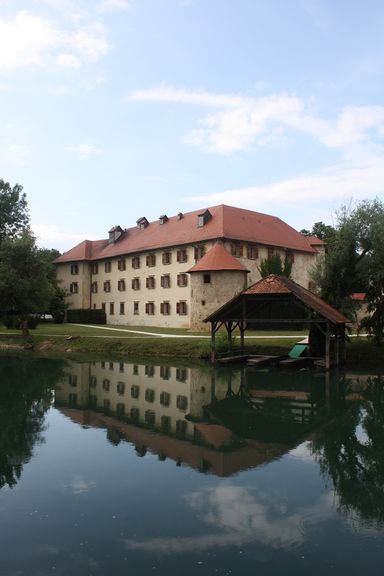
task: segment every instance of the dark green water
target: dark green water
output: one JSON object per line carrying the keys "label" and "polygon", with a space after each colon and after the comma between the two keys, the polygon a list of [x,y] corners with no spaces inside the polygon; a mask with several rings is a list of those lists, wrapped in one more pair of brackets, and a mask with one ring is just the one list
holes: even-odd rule
{"label": "dark green water", "polygon": [[0,576],[81,575],[199,575],[325,575],[329,574],[376,575],[384,574],[384,381],[377,376],[315,373],[307,371],[289,373],[203,367],[143,365],[116,362],[80,363],[0,356]]}

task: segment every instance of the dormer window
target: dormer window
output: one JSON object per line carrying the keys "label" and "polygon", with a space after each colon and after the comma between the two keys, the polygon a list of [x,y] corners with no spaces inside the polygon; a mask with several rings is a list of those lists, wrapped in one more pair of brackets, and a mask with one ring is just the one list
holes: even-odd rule
{"label": "dormer window", "polygon": [[206,211],[198,215],[198,218],[197,227],[203,227],[212,217],[211,212],[210,214],[209,210],[206,210]]}
{"label": "dormer window", "polygon": [[149,224],[148,219],[147,221],[146,217],[142,217],[137,220],[137,225],[139,229],[145,229]]}
{"label": "dormer window", "polygon": [[119,226],[115,226],[109,230],[109,238],[108,240],[109,244],[112,244],[116,242],[121,236],[123,232],[122,228]]}
{"label": "dormer window", "polygon": [[167,215],[162,215],[159,217],[159,221],[160,225],[161,225],[165,224],[168,220],[168,219]]}

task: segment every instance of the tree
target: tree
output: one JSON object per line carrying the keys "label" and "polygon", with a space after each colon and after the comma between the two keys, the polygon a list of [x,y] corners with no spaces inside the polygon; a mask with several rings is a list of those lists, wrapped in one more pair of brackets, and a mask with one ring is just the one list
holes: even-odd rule
{"label": "tree", "polygon": [[259,268],[258,268],[262,278],[264,278],[271,274],[281,275],[289,277],[291,273],[292,264],[286,260],[283,266],[281,258],[279,254],[274,255],[261,261]]}
{"label": "tree", "polygon": [[27,202],[25,193],[22,192],[23,188],[18,184],[12,187],[10,184],[2,179],[0,179],[0,245],[5,238],[14,239],[19,235],[28,227],[29,221]]}
{"label": "tree", "polygon": [[3,240],[0,246],[0,316],[19,315],[21,320],[25,320],[29,314],[38,312],[48,307],[52,294],[52,286],[49,282],[46,272],[46,267],[39,257],[38,250],[35,243],[35,239],[29,231],[25,231],[19,238]]}
{"label": "tree", "polygon": [[352,210],[346,207],[342,207],[337,216],[337,224],[333,240],[329,243],[327,252],[315,271],[314,278],[320,288],[320,295],[331,304],[337,307],[353,319],[353,302],[351,295],[355,292],[366,292],[367,307],[370,314],[364,322],[365,326],[370,332],[378,344],[382,341],[384,334],[384,249],[383,242],[384,218],[384,205],[376,198],[372,201],[365,200],[361,202]]}

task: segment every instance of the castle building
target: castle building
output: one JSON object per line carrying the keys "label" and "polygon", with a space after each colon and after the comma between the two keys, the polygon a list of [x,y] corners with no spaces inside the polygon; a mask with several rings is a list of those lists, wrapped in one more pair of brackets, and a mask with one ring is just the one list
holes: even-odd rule
{"label": "castle building", "polygon": [[310,272],[324,249],[324,243],[317,238],[304,236],[277,217],[234,207],[220,205],[200,211],[195,211],[170,217],[163,215],[156,221],[150,222],[144,217],[138,219],[135,227],[125,229],[115,225],[109,232],[108,239],[92,241],[85,240],[56,259],[57,275],[60,285],[68,291],[69,308],[105,309],[108,324],[154,326],[199,329],[208,329],[202,320],[239,292],[260,279],[260,262],[277,254],[292,265],[291,279],[307,288],[311,288]]}

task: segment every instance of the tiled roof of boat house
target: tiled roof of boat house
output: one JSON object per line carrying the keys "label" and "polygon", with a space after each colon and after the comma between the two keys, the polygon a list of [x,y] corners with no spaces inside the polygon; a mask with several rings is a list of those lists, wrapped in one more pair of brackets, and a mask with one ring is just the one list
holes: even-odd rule
{"label": "tiled roof of boat house", "polygon": [[222,244],[216,244],[187,272],[191,273],[204,271],[208,272],[213,271],[238,271],[249,272],[249,270],[238,260],[229,253]]}
{"label": "tiled roof of boat house", "polygon": [[[85,240],[56,259],[55,263],[61,263],[88,260],[98,260],[126,254],[142,252],[163,247],[179,246],[211,240],[218,239],[241,240],[272,247],[281,247],[306,253],[313,254],[317,252],[315,247],[318,243],[318,239],[307,238],[277,217],[239,208],[222,205],[208,208],[203,212],[199,210],[167,218],[163,216],[154,222],[149,222],[144,218],[140,219],[137,226],[122,230],[120,237],[111,243],[108,239],[92,241]],[[119,227],[114,226],[112,231]]]}

